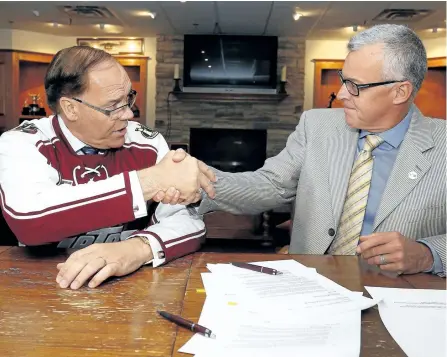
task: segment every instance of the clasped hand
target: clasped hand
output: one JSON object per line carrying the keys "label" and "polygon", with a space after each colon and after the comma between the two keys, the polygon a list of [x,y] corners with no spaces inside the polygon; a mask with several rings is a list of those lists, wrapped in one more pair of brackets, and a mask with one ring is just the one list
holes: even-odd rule
{"label": "clasped hand", "polygon": [[163,173],[163,186],[153,198],[153,201],[172,205],[181,204],[185,205],[199,201],[202,198],[201,191],[202,189],[210,198],[214,198],[215,194],[214,186],[211,183],[217,181],[214,172],[204,163],[187,154],[183,149],[169,152],[156,166],[160,168]]}

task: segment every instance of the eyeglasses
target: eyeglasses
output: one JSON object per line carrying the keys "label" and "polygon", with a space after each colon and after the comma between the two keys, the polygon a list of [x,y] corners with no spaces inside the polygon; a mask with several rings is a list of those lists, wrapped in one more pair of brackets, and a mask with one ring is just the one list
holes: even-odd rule
{"label": "eyeglasses", "polygon": [[363,89],[367,88],[380,86],[393,83],[404,82],[404,80],[398,80],[379,82],[364,84],[357,84],[350,80],[346,79],[343,78],[342,71],[340,70],[339,69],[338,73],[341,83],[341,85],[345,85],[349,93],[354,96],[359,96],[360,89]]}
{"label": "eyeglasses", "polygon": [[132,89],[129,93],[127,97],[127,103],[123,105],[116,108],[110,110],[104,109],[101,108],[88,103],[78,98],[71,98],[74,100],[85,105],[90,108],[95,110],[109,117],[113,120],[119,119],[123,113],[125,108],[128,107],[131,109],[134,104],[135,104],[137,93],[136,91]]}

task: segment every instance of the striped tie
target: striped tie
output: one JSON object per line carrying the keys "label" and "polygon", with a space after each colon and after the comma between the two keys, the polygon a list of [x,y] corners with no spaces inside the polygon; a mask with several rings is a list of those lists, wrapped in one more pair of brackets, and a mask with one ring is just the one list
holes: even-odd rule
{"label": "striped tie", "polygon": [[355,253],[363,224],[371,181],[372,176],[373,162],[372,151],[381,144],[383,143],[383,139],[375,135],[367,135],[363,149],[358,156],[354,164],[349,181],[349,184],[337,234],[329,249],[329,253],[335,255],[354,255]]}

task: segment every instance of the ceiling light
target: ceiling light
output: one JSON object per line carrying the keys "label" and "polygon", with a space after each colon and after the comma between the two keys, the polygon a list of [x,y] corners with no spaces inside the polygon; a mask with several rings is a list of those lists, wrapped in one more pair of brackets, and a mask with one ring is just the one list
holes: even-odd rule
{"label": "ceiling light", "polygon": [[147,11],[138,11],[136,14],[139,16],[143,16],[150,17],[155,20],[156,14],[155,12]]}
{"label": "ceiling light", "polygon": [[301,16],[302,18],[302,14],[297,12],[296,11],[293,15],[293,18],[296,22]]}
{"label": "ceiling light", "polygon": [[208,61],[208,58],[203,59],[206,61]]}
{"label": "ceiling light", "polygon": [[205,54],[205,51],[203,50],[200,52],[203,54]]}
{"label": "ceiling light", "polygon": [[210,66],[209,64],[208,68],[212,68],[211,64]]}

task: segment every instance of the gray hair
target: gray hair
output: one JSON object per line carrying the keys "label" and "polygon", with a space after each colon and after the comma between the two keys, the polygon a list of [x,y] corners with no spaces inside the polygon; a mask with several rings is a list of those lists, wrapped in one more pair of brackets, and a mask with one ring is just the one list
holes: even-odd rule
{"label": "gray hair", "polygon": [[412,83],[413,87],[412,98],[414,98],[421,86],[427,71],[427,57],[425,48],[420,38],[409,28],[403,25],[387,24],[374,26],[359,33],[352,37],[348,44],[348,48],[349,52],[358,50],[366,45],[383,44],[384,57],[383,76],[383,81],[392,80],[407,80]]}

